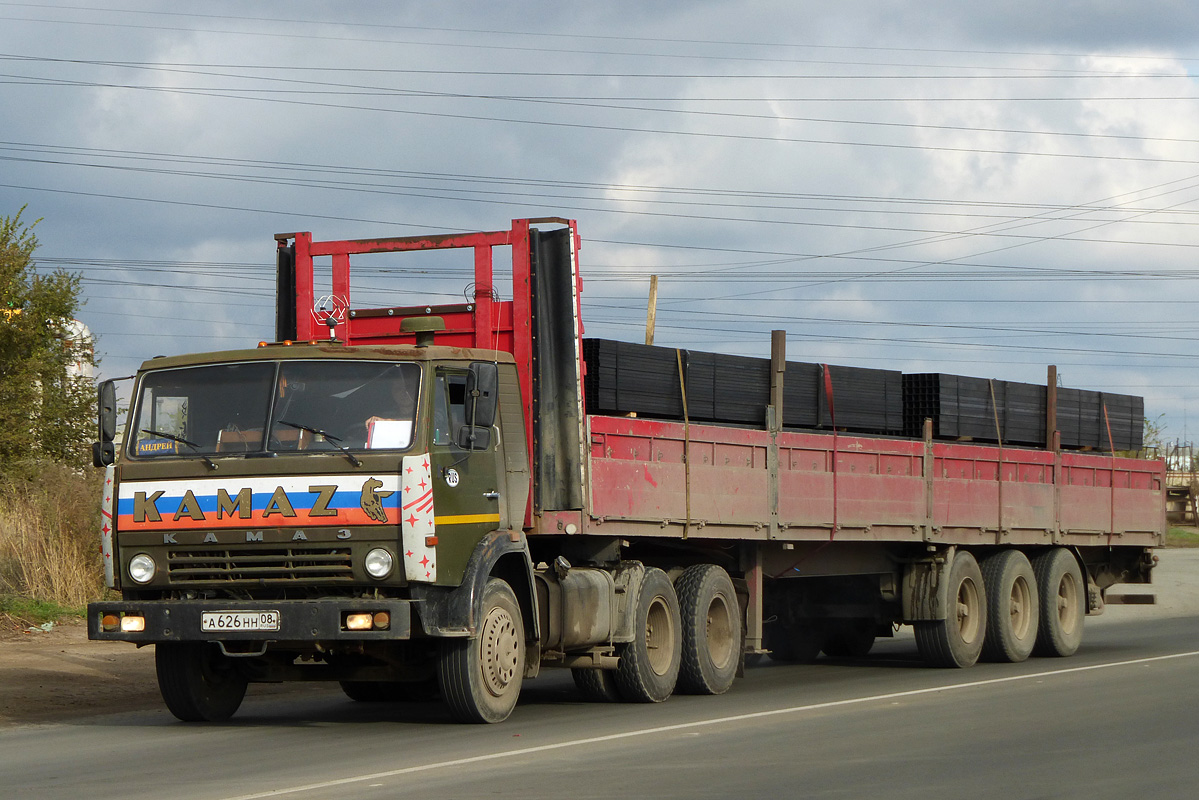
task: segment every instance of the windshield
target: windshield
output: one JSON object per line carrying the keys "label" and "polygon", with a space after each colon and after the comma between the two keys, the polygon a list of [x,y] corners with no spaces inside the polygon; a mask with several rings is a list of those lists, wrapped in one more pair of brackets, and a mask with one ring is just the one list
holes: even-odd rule
{"label": "windshield", "polygon": [[412,443],[420,375],[419,365],[371,361],[298,361],[231,364],[165,370],[149,373],[143,379],[137,404],[130,454],[139,457],[228,454],[270,451],[325,451],[379,449],[407,449]]}

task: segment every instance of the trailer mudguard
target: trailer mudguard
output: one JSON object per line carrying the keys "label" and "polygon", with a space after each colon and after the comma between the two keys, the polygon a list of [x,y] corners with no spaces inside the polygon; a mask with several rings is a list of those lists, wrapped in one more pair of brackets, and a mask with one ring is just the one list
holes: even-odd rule
{"label": "trailer mudguard", "polygon": [[903,619],[905,623],[943,620],[947,618],[949,605],[947,578],[957,549],[951,546],[940,551],[930,554],[925,558],[910,563],[905,567],[902,588],[902,603]]}

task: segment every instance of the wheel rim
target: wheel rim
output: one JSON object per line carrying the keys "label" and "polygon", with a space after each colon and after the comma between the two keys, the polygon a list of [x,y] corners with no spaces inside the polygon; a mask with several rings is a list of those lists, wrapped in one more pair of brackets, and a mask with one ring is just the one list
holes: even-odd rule
{"label": "wheel rim", "polygon": [[957,617],[958,629],[961,640],[970,644],[976,640],[981,630],[980,597],[977,586],[973,580],[962,580],[957,595]]}
{"label": "wheel rim", "polygon": [[492,608],[485,619],[481,636],[481,667],[485,685],[490,693],[498,697],[504,694],[514,680],[519,659],[519,644],[515,622],[509,611],[501,607]]}
{"label": "wheel rim", "polygon": [[1022,577],[1013,582],[1011,592],[1010,605],[1011,629],[1016,638],[1022,640],[1028,637],[1033,619],[1032,598],[1031,590],[1026,580]]}
{"label": "wheel rim", "polygon": [[708,609],[706,624],[706,635],[709,657],[714,666],[719,669],[727,666],[733,657],[734,649],[730,611],[723,597],[716,596]]}
{"label": "wheel rim", "polygon": [[1058,617],[1061,630],[1067,635],[1072,634],[1077,626],[1078,620],[1077,610],[1079,602],[1079,595],[1078,586],[1073,575],[1066,572],[1058,584],[1057,601]]}
{"label": "wheel rim", "polygon": [[650,667],[656,675],[663,676],[669,671],[673,658],[675,634],[670,609],[662,596],[654,597],[649,607],[646,620],[645,642]]}

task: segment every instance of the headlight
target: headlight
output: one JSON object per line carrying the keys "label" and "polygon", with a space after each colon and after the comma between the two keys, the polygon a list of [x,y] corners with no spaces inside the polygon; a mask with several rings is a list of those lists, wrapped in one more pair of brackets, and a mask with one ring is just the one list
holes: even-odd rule
{"label": "headlight", "polygon": [[150,582],[154,577],[156,573],[156,565],[153,559],[149,555],[143,554],[138,554],[133,557],[129,563],[128,569],[130,577],[133,581],[143,584]]}
{"label": "headlight", "polygon": [[368,552],[365,558],[364,565],[366,572],[372,577],[378,579],[386,578],[392,571],[394,563],[394,558],[390,552],[381,548],[377,548]]}

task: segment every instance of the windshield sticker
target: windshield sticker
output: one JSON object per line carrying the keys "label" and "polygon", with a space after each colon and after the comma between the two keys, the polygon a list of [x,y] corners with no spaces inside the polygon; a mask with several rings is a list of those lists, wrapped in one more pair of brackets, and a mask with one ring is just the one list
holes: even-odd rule
{"label": "windshield sticker", "polygon": [[175,454],[177,451],[177,442],[164,438],[147,438],[136,441],[136,454],[139,456],[151,456],[165,454]]}

